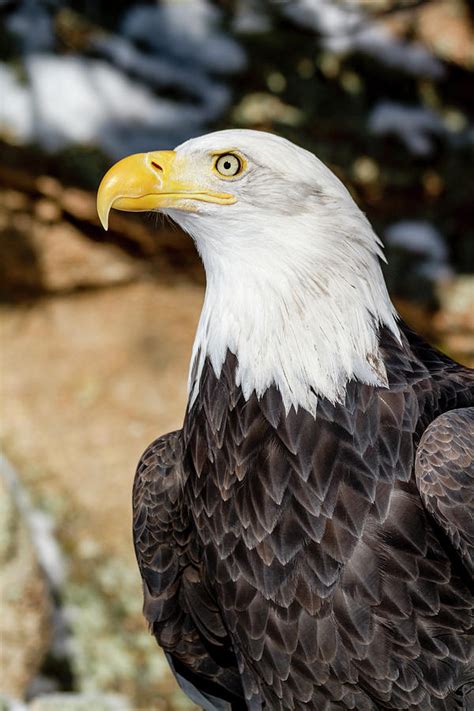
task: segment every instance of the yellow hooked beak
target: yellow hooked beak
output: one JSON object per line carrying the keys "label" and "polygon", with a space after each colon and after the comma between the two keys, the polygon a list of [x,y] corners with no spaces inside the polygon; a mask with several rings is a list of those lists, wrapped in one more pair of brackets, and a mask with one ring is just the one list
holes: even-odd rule
{"label": "yellow hooked beak", "polygon": [[157,151],[132,155],[119,161],[106,173],[99,186],[97,197],[97,209],[100,220],[105,230],[107,230],[109,213],[112,208],[125,211],[146,211],[164,208],[176,208],[187,211],[196,211],[195,201],[210,202],[220,204],[233,204],[237,199],[229,193],[214,192],[198,184],[197,178],[188,177],[194,173],[185,156],[179,157],[175,151]]}

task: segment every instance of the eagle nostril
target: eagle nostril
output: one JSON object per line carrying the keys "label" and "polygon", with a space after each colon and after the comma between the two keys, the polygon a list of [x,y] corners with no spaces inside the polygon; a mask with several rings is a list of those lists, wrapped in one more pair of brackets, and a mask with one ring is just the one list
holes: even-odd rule
{"label": "eagle nostril", "polygon": [[161,165],[160,165],[156,162],[155,161],[151,161],[151,165],[158,170],[162,172],[163,172],[163,169]]}

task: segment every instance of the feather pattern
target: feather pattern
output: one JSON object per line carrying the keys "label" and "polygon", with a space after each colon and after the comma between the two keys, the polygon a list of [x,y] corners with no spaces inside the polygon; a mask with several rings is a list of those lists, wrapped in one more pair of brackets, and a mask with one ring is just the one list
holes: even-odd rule
{"label": "feather pattern", "polygon": [[218,377],[209,362],[202,368],[198,394],[181,430],[151,444],[138,467],[134,492],[134,528],[137,557],[144,582],[145,612],[155,636],[171,657],[178,678],[189,695],[189,685],[212,700],[203,708],[298,709],[465,709],[472,680],[472,557],[473,440],[472,436],[474,385],[472,374],[440,354],[403,326],[401,344],[386,328],[379,337],[390,387],[386,388],[350,381],[343,404],[319,398],[315,416],[301,408],[287,410],[275,387],[246,399],[235,381],[236,359],[230,352]]}
{"label": "feather pattern", "polygon": [[424,433],[417,451],[415,472],[420,493],[426,506],[456,549],[462,556],[471,573],[474,572],[474,407],[450,411],[445,413],[432,422]]}

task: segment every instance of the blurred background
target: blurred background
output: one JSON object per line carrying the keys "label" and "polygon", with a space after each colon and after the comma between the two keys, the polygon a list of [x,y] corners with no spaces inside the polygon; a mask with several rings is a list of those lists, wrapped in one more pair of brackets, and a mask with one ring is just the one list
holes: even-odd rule
{"label": "blurred background", "polygon": [[0,485],[1,700],[4,709],[69,710],[188,709],[141,617],[141,591],[131,543],[131,485],[138,457],[152,438],[181,425],[185,405],[188,359],[203,296],[204,276],[191,242],[178,229],[151,216],[112,213],[109,233],[100,228],[94,208],[98,181],[112,162],[131,152],[173,147],[188,137],[230,126],[272,130],[315,152],[343,180],[384,241],[389,262],[385,272],[394,301],[406,320],[442,349],[462,362],[474,365],[474,307],[473,126],[474,5],[466,0],[166,0],[161,2],[22,0],[0,0],[0,276],[2,440],[4,455]]}

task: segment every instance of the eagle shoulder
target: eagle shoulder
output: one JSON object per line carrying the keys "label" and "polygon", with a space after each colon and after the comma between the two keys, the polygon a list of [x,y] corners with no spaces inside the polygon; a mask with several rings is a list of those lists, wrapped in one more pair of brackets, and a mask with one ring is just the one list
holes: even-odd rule
{"label": "eagle shoulder", "polygon": [[444,532],[463,559],[470,572],[474,574],[474,407],[451,410],[436,418],[425,431],[420,441],[416,454],[415,471],[416,480],[424,505]]}
{"label": "eagle shoulder", "polygon": [[156,639],[165,652],[172,670],[180,686],[191,699],[206,711],[237,711],[243,708],[241,684],[233,649],[217,605],[203,581],[200,552],[191,517],[187,509],[183,495],[184,473],[184,451],[181,431],[175,431],[161,437],[152,443],[143,454],[137,468],[133,490],[133,534],[136,557],[143,581],[144,601],[144,614]]}
{"label": "eagle shoulder", "polygon": [[[133,491],[133,534],[136,557],[145,586],[156,598],[173,585],[180,570],[183,553],[187,542],[186,532],[187,526],[186,515],[180,503],[180,497],[182,490],[182,448],[180,431],[165,435],[151,443],[140,459],[135,476]],[[156,618],[156,611],[147,610],[145,598],[145,615],[151,624],[151,618]]]}

